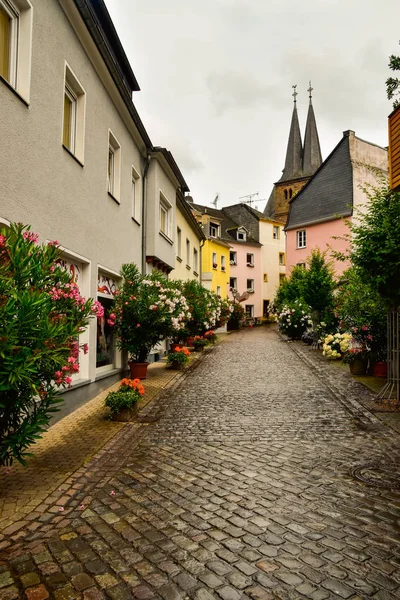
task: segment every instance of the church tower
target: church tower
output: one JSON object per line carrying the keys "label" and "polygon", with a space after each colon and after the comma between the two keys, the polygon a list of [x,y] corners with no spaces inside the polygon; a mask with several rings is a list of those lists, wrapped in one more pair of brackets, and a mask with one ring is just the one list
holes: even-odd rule
{"label": "church tower", "polygon": [[322,159],[314,111],[312,104],[312,89],[310,81],[309,94],[309,105],[305,132],[304,147],[302,143],[297,110],[297,85],[293,86],[294,104],[285,161],[284,167],[281,178],[275,183],[271,194],[264,211],[264,215],[285,224],[289,211],[289,202],[305,185],[322,163]]}

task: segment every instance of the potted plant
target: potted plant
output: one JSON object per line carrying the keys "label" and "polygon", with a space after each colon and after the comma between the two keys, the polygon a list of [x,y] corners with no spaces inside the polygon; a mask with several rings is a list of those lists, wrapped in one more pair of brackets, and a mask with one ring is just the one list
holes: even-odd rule
{"label": "potted plant", "polygon": [[196,336],[194,339],[194,343],[193,344],[196,352],[202,352],[205,346],[207,346],[209,342],[208,341],[206,338],[200,336]]}
{"label": "potted plant", "polygon": [[178,331],[182,329],[190,316],[186,300],[181,291],[170,284],[168,280],[157,271],[148,276],[141,275],[136,265],[132,263],[123,265],[121,273],[123,277],[122,287],[116,293],[116,304],[115,308],[117,341],[119,348],[128,352],[131,377],[146,378],[148,362],[147,357],[153,347],[162,340],[177,335]]}
{"label": "potted plant", "polygon": [[210,330],[206,332],[205,331],[204,338],[211,344],[215,344],[217,339],[217,336],[214,331]]}
{"label": "potted plant", "polygon": [[343,358],[343,362],[349,364],[351,374],[356,375],[366,375],[368,366],[369,353],[365,346],[363,346],[352,340],[352,345],[346,353]]}
{"label": "potted plant", "polygon": [[138,410],[138,403],[145,392],[140,380],[141,379],[133,379],[125,378],[121,381],[120,388],[116,391],[109,392],[105,400],[105,406],[109,408],[111,412],[111,419],[115,421],[128,422],[134,417]]}
{"label": "potted plant", "polygon": [[177,370],[181,370],[189,362],[190,352],[186,347],[176,346],[174,350],[169,351],[167,355],[168,366],[173,369]]}

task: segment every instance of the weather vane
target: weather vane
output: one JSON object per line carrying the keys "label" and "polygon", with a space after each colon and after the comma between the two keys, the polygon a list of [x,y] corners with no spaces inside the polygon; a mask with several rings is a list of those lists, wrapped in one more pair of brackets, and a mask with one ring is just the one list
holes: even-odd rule
{"label": "weather vane", "polygon": [[293,94],[292,95],[294,98],[294,102],[296,105],[297,99],[296,101],[296,97],[298,94],[296,89],[297,87],[297,83],[296,85],[292,85],[292,87],[294,90]]}
{"label": "weather vane", "polygon": [[309,93],[310,103],[312,98],[312,93],[313,89],[311,85],[311,81],[309,81],[309,87],[307,91],[309,92]]}

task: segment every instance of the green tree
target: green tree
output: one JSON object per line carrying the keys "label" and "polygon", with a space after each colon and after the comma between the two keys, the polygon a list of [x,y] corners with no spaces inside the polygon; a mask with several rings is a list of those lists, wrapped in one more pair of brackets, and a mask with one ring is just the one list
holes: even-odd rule
{"label": "green tree", "polygon": [[[389,77],[386,81],[387,99],[392,100],[396,96],[400,95],[400,79],[398,78]],[[400,71],[400,57],[391,55],[389,59],[389,68],[394,71]],[[396,109],[400,104],[399,100],[395,99],[393,103],[393,108]]]}
{"label": "green tree", "polygon": [[297,300],[302,300],[303,298],[304,283],[306,276],[306,270],[304,267],[296,265],[293,268],[289,276],[281,282],[274,299],[274,307],[277,312],[280,312],[285,304],[290,304]]}
{"label": "green tree", "polygon": [[304,300],[316,314],[317,319],[330,322],[332,321],[334,301],[333,300],[333,291],[335,284],[332,265],[326,261],[326,254],[317,248],[312,250],[311,255],[308,259],[308,267],[305,271],[304,278],[302,284],[302,296]]}

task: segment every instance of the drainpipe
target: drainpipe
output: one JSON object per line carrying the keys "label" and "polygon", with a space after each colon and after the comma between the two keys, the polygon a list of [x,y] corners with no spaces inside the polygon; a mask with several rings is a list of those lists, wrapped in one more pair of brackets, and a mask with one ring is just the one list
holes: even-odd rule
{"label": "drainpipe", "polygon": [[150,165],[152,155],[148,154],[146,160],[142,176],[142,274],[145,275],[146,273],[146,265],[147,243],[147,177]]}
{"label": "drainpipe", "polygon": [[200,279],[200,283],[202,286],[202,248],[204,247],[205,243],[206,240],[204,239],[200,242],[199,251],[199,262],[200,270],[199,268]]}

